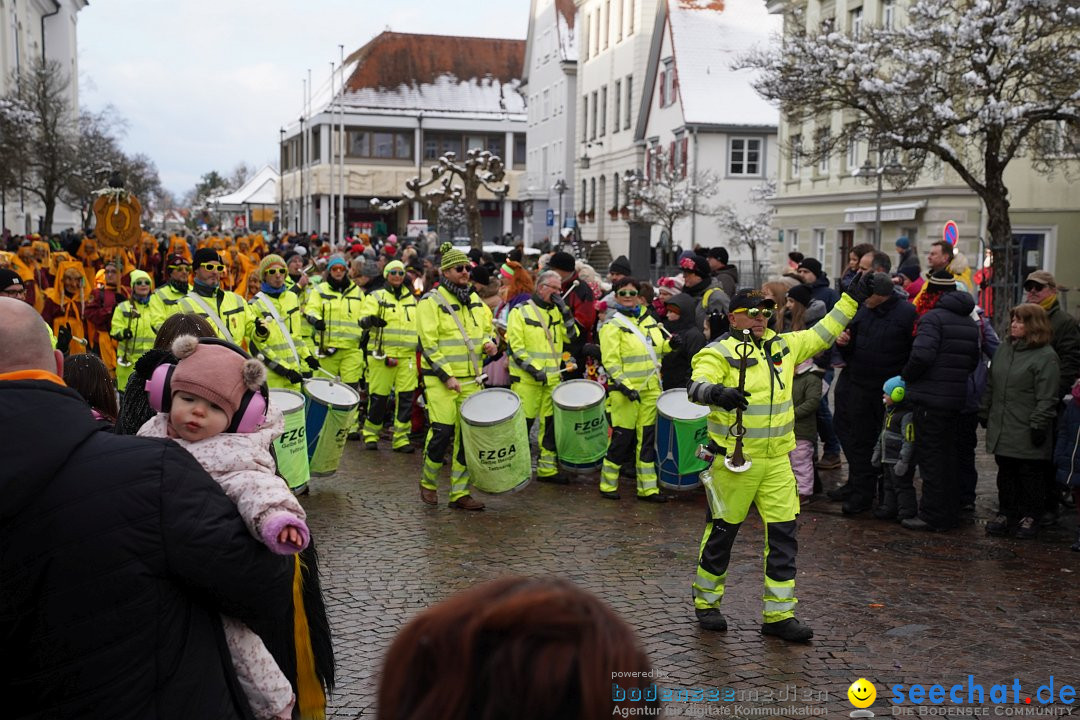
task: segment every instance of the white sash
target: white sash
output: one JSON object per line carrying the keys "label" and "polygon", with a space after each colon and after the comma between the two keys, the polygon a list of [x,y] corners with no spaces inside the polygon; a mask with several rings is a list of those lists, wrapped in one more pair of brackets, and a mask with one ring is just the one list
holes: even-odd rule
{"label": "white sash", "polygon": [[260,291],[256,296],[272,317],[278,326],[287,342],[298,368],[301,362],[290,332],[287,327],[270,298],[265,293]]}
{"label": "white sash", "polygon": [[225,340],[229,342],[234,342],[233,338],[226,325],[223,321],[210,307],[201,297],[194,293],[190,293],[185,297],[195,302],[207,315],[207,316],[222,334]]}
{"label": "white sash", "polygon": [[660,372],[660,364],[654,351],[651,339],[644,335],[639,328],[639,327],[629,320],[626,315],[617,312],[612,319],[634,334],[637,338],[644,346],[654,368],[650,375]]}

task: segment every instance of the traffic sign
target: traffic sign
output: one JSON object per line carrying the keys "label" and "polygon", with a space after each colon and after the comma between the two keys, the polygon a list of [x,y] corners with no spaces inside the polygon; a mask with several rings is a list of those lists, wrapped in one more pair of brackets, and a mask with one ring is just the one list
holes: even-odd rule
{"label": "traffic sign", "polygon": [[943,231],[943,241],[954,247],[957,245],[958,239],[958,228],[955,222],[950,220],[945,223]]}

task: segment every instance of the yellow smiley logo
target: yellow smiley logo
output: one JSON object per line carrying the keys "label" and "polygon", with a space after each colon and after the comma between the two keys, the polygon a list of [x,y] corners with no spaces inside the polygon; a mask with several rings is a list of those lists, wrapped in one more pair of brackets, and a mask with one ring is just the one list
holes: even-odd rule
{"label": "yellow smiley logo", "polygon": [[871,706],[874,702],[876,698],[876,689],[874,685],[864,678],[858,678],[849,688],[847,694],[849,700],[854,707],[862,709]]}

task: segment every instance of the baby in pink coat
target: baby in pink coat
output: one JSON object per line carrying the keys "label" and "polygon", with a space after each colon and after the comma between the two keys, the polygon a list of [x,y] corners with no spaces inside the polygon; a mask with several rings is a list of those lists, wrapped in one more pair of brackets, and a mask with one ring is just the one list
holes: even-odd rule
{"label": "baby in pink coat", "polygon": [[[239,419],[234,423],[237,413],[244,414],[248,399],[265,383],[266,370],[262,364],[222,345],[201,344],[192,336],[180,336],[173,344],[172,352],[179,360],[169,381],[171,396],[166,412],[159,413],[138,431],[140,436],[169,437],[187,450],[218,483],[235,505],[251,533],[277,554],[295,554],[306,547],[310,539],[304,510],[282,479],[275,474],[276,466],[270,451],[271,442],[285,430],[282,414],[271,406],[262,422],[244,432],[236,432]],[[291,718],[294,701],[292,687],[258,636],[237,619],[224,617],[226,637],[236,672],[256,717],[262,719]]]}

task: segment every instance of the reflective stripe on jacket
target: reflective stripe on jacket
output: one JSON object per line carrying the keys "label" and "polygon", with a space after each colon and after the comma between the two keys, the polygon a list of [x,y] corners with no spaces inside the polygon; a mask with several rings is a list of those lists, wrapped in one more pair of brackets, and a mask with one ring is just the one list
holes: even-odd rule
{"label": "reflective stripe on jacket", "polygon": [[379,317],[386,321],[387,325],[381,328],[372,327],[368,348],[369,352],[376,352],[380,343],[382,353],[389,357],[400,358],[414,356],[418,344],[417,324],[418,313],[416,299],[406,286],[402,285],[403,290],[400,298],[396,297],[389,287],[381,288],[367,295],[364,299],[361,311],[361,317],[374,316]]}
{"label": "reflective stripe on jacket", "polygon": [[[746,429],[743,448],[748,457],[778,457],[795,448],[792,388],[795,367],[803,361],[830,347],[854,315],[859,306],[846,293],[822,320],[806,330],[779,335],[767,328],[760,344],[754,343],[748,360],[744,387],[749,394],[748,407],[743,413],[743,424]],[[728,334],[706,346],[693,359],[689,394],[692,401],[706,404],[708,385],[719,384],[730,387],[738,387],[740,360],[736,349],[740,342],[738,338]],[[708,421],[710,439],[729,450],[734,440],[730,430],[736,421],[736,413],[712,406]]]}
{"label": "reflective stripe on jacket", "polygon": [[[359,325],[365,293],[351,281],[343,293],[335,290],[325,281],[318,284],[310,293],[306,307],[306,313],[312,317],[323,320],[326,324],[325,343],[327,347],[358,349],[362,331]],[[321,344],[321,334],[316,332],[316,345]]]}
{"label": "reflective stripe on jacket", "polygon": [[421,354],[422,372],[435,375],[444,380],[449,377],[472,378],[482,371],[472,365],[467,345],[454,319],[443,305],[433,296],[439,293],[461,321],[468,336],[473,342],[475,363],[482,365],[484,354],[482,346],[493,339],[492,311],[475,292],[470,294],[468,308],[463,308],[455,296],[440,286],[423,297],[417,307],[418,321],[417,325]]}
{"label": "reflective stripe on jacket", "polygon": [[557,382],[565,343],[568,339],[566,327],[561,311],[554,305],[545,310],[532,302],[525,302],[514,307],[508,315],[506,339],[509,350],[511,366],[514,376],[535,382],[531,375],[532,371],[541,370],[548,375],[548,380]]}
{"label": "reflective stripe on jacket", "polygon": [[[660,387],[659,361],[663,354],[670,351],[670,346],[655,319],[642,308],[640,316],[636,318],[618,313],[601,327],[599,335],[603,364],[612,383],[621,385],[631,390],[642,390]],[[651,344],[656,361],[655,365],[648,350],[635,333],[620,323],[620,316],[632,323]]]}

